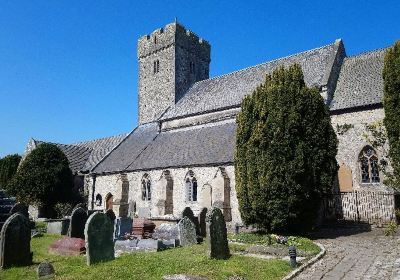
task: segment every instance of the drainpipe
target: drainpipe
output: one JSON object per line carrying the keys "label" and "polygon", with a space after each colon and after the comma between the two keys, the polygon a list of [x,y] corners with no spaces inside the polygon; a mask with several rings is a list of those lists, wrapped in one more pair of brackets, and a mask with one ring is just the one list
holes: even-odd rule
{"label": "drainpipe", "polygon": [[92,193],[91,206],[91,210],[94,210],[95,193],[95,186],[96,180],[96,176],[94,173],[92,176],[92,182],[93,180],[92,187]]}

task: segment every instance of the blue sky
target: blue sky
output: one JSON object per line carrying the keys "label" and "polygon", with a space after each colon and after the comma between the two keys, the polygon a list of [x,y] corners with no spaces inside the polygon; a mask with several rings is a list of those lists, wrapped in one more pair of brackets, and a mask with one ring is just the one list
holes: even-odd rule
{"label": "blue sky", "polygon": [[103,1],[99,0],[87,1],[36,1],[0,0],[0,157],[13,153],[23,153],[26,144],[30,138],[62,143],[71,143],[128,132],[137,125],[137,70],[136,43],[138,38],[173,21],[175,17],[185,26],[210,42],[212,47],[211,77],[298,52],[328,44],[341,37],[344,41],[347,53],[351,55],[391,45],[396,39],[400,39],[400,1],[199,1],[149,0]]}

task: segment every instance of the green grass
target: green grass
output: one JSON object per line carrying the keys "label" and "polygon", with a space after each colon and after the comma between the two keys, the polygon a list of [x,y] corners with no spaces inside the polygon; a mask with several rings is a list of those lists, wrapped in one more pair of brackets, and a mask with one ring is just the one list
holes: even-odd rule
{"label": "green grass", "polygon": [[227,279],[232,276],[245,276],[246,279],[280,279],[292,269],[287,262],[280,260],[264,260],[243,256],[234,255],[228,260],[214,260],[210,259],[206,256],[207,244],[197,245],[191,247],[171,249],[160,252],[154,252],[150,253],[140,252],[128,255],[124,255],[113,261],[99,264],[90,267],[86,265],[86,260],[85,256],[69,257],[56,256],[47,254],[49,244],[61,236],[44,235],[43,237],[33,238],[31,244],[32,251],[34,252],[34,265],[27,267],[19,267],[7,269],[0,272],[0,279],[37,279],[36,274],[36,270],[37,264],[44,260],[48,260],[54,265],[56,273],[56,279],[96,279],[100,280],[113,279],[137,279],[141,280],[150,279],[161,279],[165,275],[182,273],[194,275],[205,276],[212,280]]}
{"label": "green grass", "polygon": [[285,246],[287,247],[293,245],[298,249],[312,254],[316,254],[320,252],[320,248],[313,242],[309,239],[304,237],[290,236],[288,238],[288,243],[284,245],[278,244],[275,239],[273,235],[255,232],[249,232],[245,233],[233,234],[228,234],[228,239],[232,241],[248,244],[260,245]]}

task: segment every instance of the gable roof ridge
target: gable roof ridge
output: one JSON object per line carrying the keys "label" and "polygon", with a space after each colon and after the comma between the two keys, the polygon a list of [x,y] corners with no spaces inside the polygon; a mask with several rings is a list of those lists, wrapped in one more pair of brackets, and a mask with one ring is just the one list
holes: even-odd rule
{"label": "gable roof ridge", "polygon": [[98,142],[96,141],[107,140],[114,138],[123,137],[125,137],[130,134],[128,133],[122,133],[115,135],[106,137],[98,138],[90,140],[77,142],[69,144],[67,145],[82,146],[85,144],[92,143]]}
{"label": "gable roof ridge", "polygon": [[199,81],[193,84],[192,87],[203,82],[209,81],[221,78],[244,71],[264,65],[278,61],[290,58],[299,55],[304,54],[328,47],[329,46],[335,45],[336,40],[335,42],[319,47],[300,52],[289,55],[274,59],[261,63],[243,68],[238,70],[217,76],[207,79]]}

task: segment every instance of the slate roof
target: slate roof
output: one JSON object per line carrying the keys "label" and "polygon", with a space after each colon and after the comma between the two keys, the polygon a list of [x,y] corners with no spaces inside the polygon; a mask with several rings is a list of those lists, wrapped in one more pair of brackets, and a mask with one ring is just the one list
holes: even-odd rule
{"label": "slate roof", "polygon": [[211,125],[193,127],[186,129],[173,130],[164,132],[158,132],[158,127],[157,123],[149,123],[140,126],[135,130],[111,153],[93,169],[94,173],[125,171],[144,170],[185,166],[200,165],[209,165],[227,163],[233,163],[233,158],[235,139],[236,123],[233,121]]}
{"label": "slate roof", "polygon": [[265,74],[272,72],[277,66],[287,66],[294,63],[299,63],[303,69],[305,81],[308,86],[323,86],[326,82],[324,78],[327,71],[330,71],[329,67],[334,57],[337,45],[333,42],[332,44],[275,60],[217,77],[197,82],[188,91],[182,98],[161,117],[161,119],[171,119],[220,109],[240,106],[242,100],[246,95],[251,93],[259,85],[265,81]]}
{"label": "slate roof", "polygon": [[[124,134],[83,142],[72,144],[68,144],[52,143],[50,144],[54,144],[62,150],[68,159],[70,167],[73,173],[90,171],[99,161],[124,139],[128,135]],[[38,140],[34,140],[36,146],[37,146],[43,143],[49,143],[51,142],[47,142]]]}
{"label": "slate roof", "polygon": [[120,171],[125,170],[140,154],[154,139],[158,133],[158,123],[150,123],[139,126],[128,135],[111,153],[94,168],[95,173],[109,172]]}
{"label": "slate roof", "polygon": [[379,50],[373,51],[355,56],[345,58],[341,68],[335,92],[330,107],[331,111],[362,107],[370,105],[381,104],[383,97],[383,81],[382,74],[385,49],[381,49]]}

